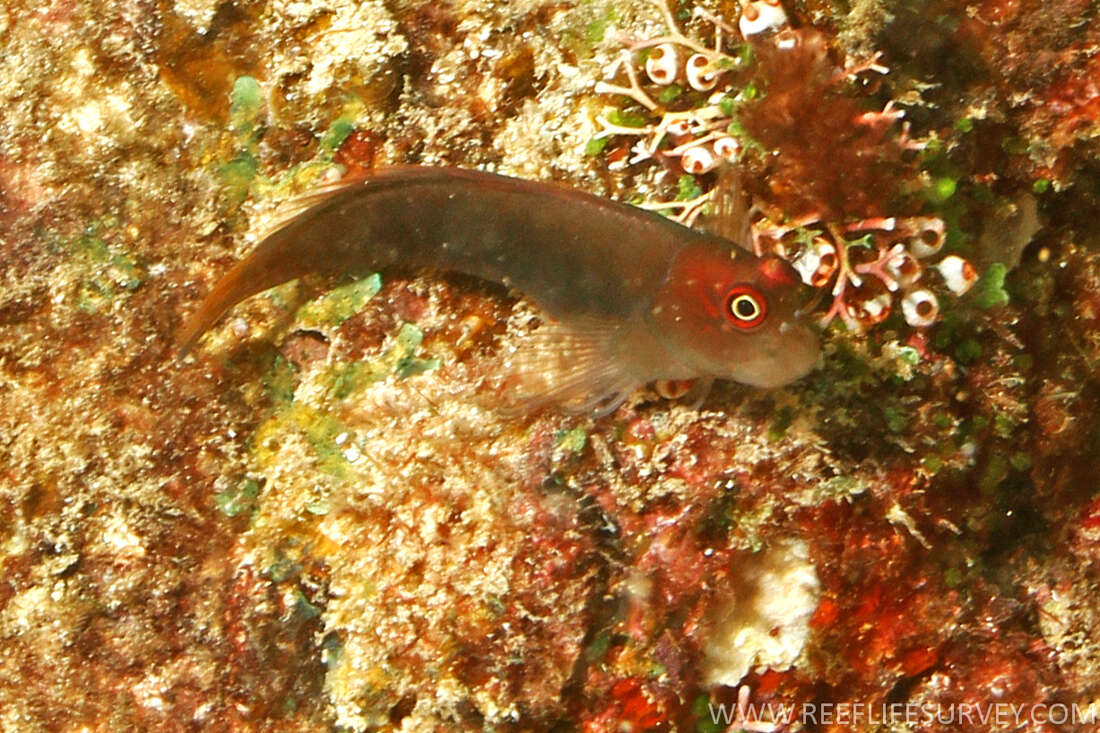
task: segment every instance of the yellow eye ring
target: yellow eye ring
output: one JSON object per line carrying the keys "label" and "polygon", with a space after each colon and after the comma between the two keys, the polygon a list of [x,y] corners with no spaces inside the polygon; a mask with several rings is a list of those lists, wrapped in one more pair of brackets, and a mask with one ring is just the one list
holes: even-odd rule
{"label": "yellow eye ring", "polygon": [[753,296],[746,294],[741,294],[733,298],[730,303],[730,310],[733,316],[739,320],[744,321],[751,321],[760,316],[762,310],[759,304]]}
{"label": "yellow eye ring", "polygon": [[737,327],[746,329],[755,327],[763,321],[766,315],[766,306],[763,298],[753,287],[743,285],[733,288],[727,296],[726,305],[726,312],[731,322]]}

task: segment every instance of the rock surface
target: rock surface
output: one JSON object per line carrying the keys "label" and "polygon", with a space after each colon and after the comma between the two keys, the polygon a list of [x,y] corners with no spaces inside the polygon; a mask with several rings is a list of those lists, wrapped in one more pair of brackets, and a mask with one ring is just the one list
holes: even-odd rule
{"label": "rock surface", "polygon": [[[994,730],[1006,704],[1029,731],[1095,729],[1079,716],[1100,716],[1100,482],[1100,246],[1096,234],[1100,73],[1095,5],[1085,0],[792,3],[787,9],[839,53],[865,57],[879,50],[891,70],[865,98],[900,100],[914,135],[939,141],[912,170],[936,193],[926,203],[953,228],[948,243],[981,268],[982,281],[925,331],[891,320],[864,334],[830,329],[822,367],[800,383],[771,393],[721,384],[698,409],[643,391],[600,420],[546,412],[508,419],[468,398],[532,312],[510,294],[466,279],[406,271],[353,283],[310,280],[282,287],[239,306],[186,362],[173,357],[178,324],[291,195],[340,173],[396,163],[473,165],[628,199],[642,189],[585,148],[609,99],[593,90],[625,41],[663,32],[657,7],[614,0],[483,2],[54,0],[45,4],[13,0],[0,9],[0,727],[6,730],[346,729],[351,730],[722,730],[711,711],[739,700],[800,706],[792,730]],[[751,177],[747,188],[781,206],[781,195]],[[737,18],[737,3],[706,4],[721,17]],[[957,718],[906,723],[910,710]]]}

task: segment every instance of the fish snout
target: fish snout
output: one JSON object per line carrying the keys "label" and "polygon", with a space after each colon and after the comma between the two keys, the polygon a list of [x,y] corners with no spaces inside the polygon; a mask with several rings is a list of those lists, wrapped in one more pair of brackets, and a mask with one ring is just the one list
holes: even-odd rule
{"label": "fish snout", "polygon": [[791,383],[811,372],[819,359],[821,341],[820,335],[814,327],[799,320],[789,320],[779,324],[766,340],[761,342],[755,358],[736,365],[734,379],[763,388],[781,387]]}

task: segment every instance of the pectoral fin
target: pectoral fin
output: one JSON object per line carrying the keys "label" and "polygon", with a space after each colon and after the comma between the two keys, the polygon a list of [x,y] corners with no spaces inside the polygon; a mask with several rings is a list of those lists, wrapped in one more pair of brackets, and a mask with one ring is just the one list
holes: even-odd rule
{"label": "pectoral fin", "polygon": [[631,375],[614,358],[614,346],[619,335],[618,328],[609,321],[601,319],[585,319],[568,325],[550,320],[520,338],[513,351],[503,361],[494,390],[494,407],[508,414],[528,412],[547,406],[554,406],[571,413],[592,413],[598,416],[611,413],[641,382]]}

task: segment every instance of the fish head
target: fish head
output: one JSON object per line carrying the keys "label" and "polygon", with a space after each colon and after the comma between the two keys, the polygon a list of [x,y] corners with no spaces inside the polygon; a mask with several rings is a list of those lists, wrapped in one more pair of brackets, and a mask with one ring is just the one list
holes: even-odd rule
{"label": "fish head", "polygon": [[804,303],[805,290],[796,271],[786,262],[775,256],[760,257],[734,249],[730,241],[702,239],[684,246],[675,257],[665,280],[656,293],[647,319],[655,337],[668,349],[671,357],[698,376],[709,376],[766,388],[784,385],[805,375],[814,367],[821,347],[818,332],[798,311]]}

